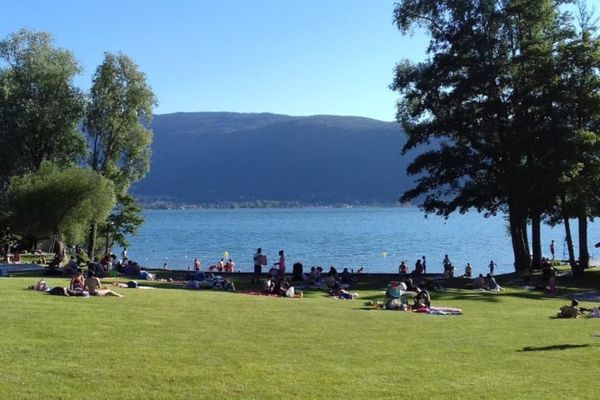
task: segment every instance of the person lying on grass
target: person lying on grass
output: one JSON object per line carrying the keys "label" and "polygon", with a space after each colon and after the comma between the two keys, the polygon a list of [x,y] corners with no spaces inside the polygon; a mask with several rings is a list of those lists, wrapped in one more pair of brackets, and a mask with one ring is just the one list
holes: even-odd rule
{"label": "person lying on grass", "polygon": [[100,279],[94,275],[96,274],[92,271],[89,271],[87,279],[85,281],[85,288],[89,293],[90,295],[97,296],[109,296],[122,297],[122,295],[113,291],[109,289],[102,289]]}
{"label": "person lying on grass", "polygon": [[557,315],[558,318],[576,318],[585,312],[593,312],[593,309],[589,309],[581,307],[579,307],[579,303],[576,299],[572,299],[571,304],[561,307],[559,312]]}

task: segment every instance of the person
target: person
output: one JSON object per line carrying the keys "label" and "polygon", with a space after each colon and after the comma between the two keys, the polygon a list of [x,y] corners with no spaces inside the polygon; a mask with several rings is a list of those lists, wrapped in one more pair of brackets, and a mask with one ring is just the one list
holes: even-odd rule
{"label": "person", "polygon": [[225,272],[234,272],[235,266],[235,264],[232,259],[228,259],[228,260],[224,267]]}
{"label": "person", "polygon": [[327,275],[334,276],[335,279],[337,279],[338,275],[337,269],[333,266],[331,266],[329,271]]}
{"label": "person", "polygon": [[219,262],[217,264],[217,271],[222,272],[224,269],[225,264],[224,262],[224,258],[221,258]]}
{"label": "person", "polygon": [[492,274],[488,274],[485,279],[485,283],[484,288],[491,291],[502,291],[504,290],[496,281]]}
{"label": "person", "polygon": [[197,272],[201,270],[201,263],[199,259],[197,258],[195,258],[194,261],[194,271]]}
{"label": "person", "polygon": [[418,259],[416,262],[415,267],[412,273],[410,274],[416,277],[420,277],[423,273],[422,259]]}
{"label": "person", "polygon": [[489,273],[490,275],[494,275],[495,265],[494,261],[492,260],[491,259],[489,266],[488,265],[489,271]]}
{"label": "person", "polygon": [[465,268],[465,274],[462,276],[465,278],[469,278],[469,280],[472,276],[472,268],[470,263],[468,262]]}
{"label": "person", "polygon": [[84,295],[85,281],[83,276],[83,272],[81,268],[77,268],[75,273],[70,282],[69,290],[69,294],[73,296]]}
{"label": "person", "polygon": [[399,266],[399,274],[407,274],[408,272],[408,267],[406,261],[402,260]]}
{"label": "person", "polygon": [[273,279],[270,275],[264,283],[263,289],[263,293],[268,294],[272,294],[274,290],[274,277]]}
{"label": "person", "polygon": [[318,283],[321,279],[321,272],[319,268],[312,266],[310,272],[306,278],[306,282],[310,285],[312,285]]}
{"label": "person", "polygon": [[273,266],[277,266],[279,271],[279,274],[282,278],[285,274],[286,265],[285,260],[285,255],[284,250],[280,250],[278,253],[279,257],[279,261],[273,264],[275,265]]}
{"label": "person", "polygon": [[302,281],[303,279],[303,265],[301,262],[297,262],[293,264],[292,275],[292,281]]}
{"label": "person", "polygon": [[578,305],[579,305],[578,301],[575,299],[573,299],[570,305],[566,305],[560,308],[560,312],[557,315],[558,318],[576,318],[579,316],[580,312]]}
{"label": "person", "polygon": [[349,273],[348,268],[344,268],[341,274],[340,273],[342,283],[346,284],[350,284],[352,280],[352,278],[350,272]]}
{"label": "person", "polygon": [[124,247],[121,253],[121,257],[122,261],[123,262],[128,259],[127,247]]}
{"label": "person", "polygon": [[485,280],[482,274],[478,274],[480,275],[474,280],[473,285],[473,289],[476,290],[484,290],[485,288]]}
{"label": "person", "polygon": [[328,273],[326,279],[325,277],[324,282],[325,284],[328,289],[340,289],[341,287],[336,278],[336,274]]}
{"label": "person", "polygon": [[406,290],[406,286],[404,284],[397,281],[391,281],[388,285],[385,294],[384,309],[392,309],[399,308],[401,305],[402,289]]}
{"label": "person", "polygon": [[428,308],[431,306],[431,301],[429,293],[424,285],[419,285],[417,288],[417,293],[414,299],[414,302],[413,309],[417,309],[417,310],[425,307]]}
{"label": "person", "polygon": [[555,242],[553,239],[550,244],[550,251],[553,261],[555,258]]}
{"label": "person", "polygon": [[424,256],[422,256],[422,266],[423,274],[425,274],[427,272],[426,257]]}
{"label": "person", "polygon": [[450,265],[452,264],[449,258],[448,254],[445,254],[445,256],[443,260],[443,264],[444,270],[446,270],[448,265]]}
{"label": "person", "polygon": [[167,262],[164,262],[163,265],[163,270],[168,270],[168,267]]}
{"label": "person", "polygon": [[444,271],[443,275],[445,279],[449,279],[453,278],[454,272],[454,266],[450,263],[444,265]]}
{"label": "person", "polygon": [[256,252],[253,257],[254,268],[254,272],[251,281],[251,283],[259,282],[263,264],[262,262],[263,260],[262,250],[261,248],[257,248]]}
{"label": "person", "polygon": [[90,295],[97,296],[109,296],[122,297],[122,295],[113,291],[109,289],[101,289],[101,283],[98,277],[96,277],[93,271],[89,271],[87,279],[85,279],[85,284],[84,288],[88,291]]}

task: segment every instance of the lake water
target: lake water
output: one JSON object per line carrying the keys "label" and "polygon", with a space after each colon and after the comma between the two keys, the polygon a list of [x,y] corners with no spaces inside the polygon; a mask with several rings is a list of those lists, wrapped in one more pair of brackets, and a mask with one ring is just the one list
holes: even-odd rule
{"label": "lake water", "polygon": [[[193,264],[194,257],[200,259],[204,269],[218,261],[227,252],[236,263],[239,270],[252,271],[252,255],[257,247],[261,247],[271,263],[277,261],[277,250],[285,249],[289,269],[296,260],[302,262],[306,268],[315,265],[320,265],[327,269],[334,264],[339,271],[345,267],[355,270],[363,266],[367,272],[397,272],[400,260],[408,260],[411,271],[417,258],[426,255],[428,272],[441,272],[443,256],[447,253],[461,275],[467,262],[471,262],[475,274],[486,272],[491,258],[497,264],[496,273],[513,272],[512,246],[505,219],[501,216],[486,218],[474,212],[463,215],[453,215],[448,220],[430,215],[425,218],[423,213],[415,208],[364,208],[244,209],[144,210],[145,222],[137,236],[131,238],[128,255],[145,267],[160,268],[167,261],[169,269],[186,269]],[[543,252],[549,255],[549,241],[556,240],[556,258],[566,258],[563,226],[552,228],[544,226],[542,230]],[[590,224],[589,234],[590,252],[600,252],[592,246],[600,237],[600,224]],[[576,224],[572,224],[574,240],[577,241]],[[121,249],[113,249],[118,254]]]}

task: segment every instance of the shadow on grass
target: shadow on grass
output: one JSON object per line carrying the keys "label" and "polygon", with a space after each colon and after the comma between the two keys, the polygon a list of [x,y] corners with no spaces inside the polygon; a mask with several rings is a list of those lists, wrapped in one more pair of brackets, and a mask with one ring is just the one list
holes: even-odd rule
{"label": "shadow on grass", "polygon": [[560,344],[556,345],[544,346],[538,347],[532,346],[528,346],[516,351],[519,352],[525,352],[542,351],[546,351],[563,350],[581,348],[590,347],[592,344]]}

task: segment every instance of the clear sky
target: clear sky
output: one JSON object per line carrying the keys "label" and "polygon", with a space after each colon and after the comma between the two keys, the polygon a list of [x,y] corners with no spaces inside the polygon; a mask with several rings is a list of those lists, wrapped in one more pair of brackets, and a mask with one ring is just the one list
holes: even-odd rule
{"label": "clear sky", "polygon": [[[427,39],[424,35],[403,37],[393,24],[394,0],[9,0],[0,0],[0,38],[23,27],[51,32],[57,46],[71,50],[86,71],[75,82],[83,89],[89,89],[92,74],[106,51],[114,52],[121,51],[133,58],[145,73],[160,103],[155,112],[202,111],[269,112],[293,115],[331,114],[364,116],[389,121],[394,119],[397,95],[388,89],[396,62],[406,58],[416,61],[424,59]],[[588,0],[589,5],[597,5],[598,0]]]}
{"label": "clear sky", "polygon": [[160,103],[155,112],[200,111],[272,112],[293,115],[331,114],[364,116],[389,121],[394,119],[396,95],[387,88],[392,80],[394,64],[404,58],[418,60],[423,58],[427,41],[423,36],[403,37],[393,24],[393,0],[142,0],[37,0],[0,0],[0,37],[4,38],[10,33],[23,27],[50,32],[54,37],[56,46],[71,50],[84,68],[84,74],[77,78],[76,84],[86,90],[90,87],[91,76],[106,51],[121,51],[133,58],[145,73]]}

